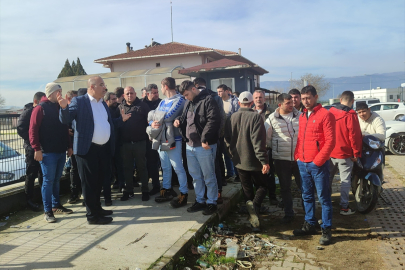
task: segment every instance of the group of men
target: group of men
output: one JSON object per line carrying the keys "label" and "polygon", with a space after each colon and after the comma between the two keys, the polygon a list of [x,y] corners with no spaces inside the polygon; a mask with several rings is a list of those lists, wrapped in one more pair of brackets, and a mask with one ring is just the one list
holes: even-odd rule
{"label": "group of men", "polygon": [[[168,77],[161,80],[161,93],[166,97],[160,100],[158,85],[152,84],[142,90],[143,98],[139,100],[133,87],[118,88],[113,92],[108,92],[102,78],[96,76],[89,79],[87,89],[80,89],[77,96],[71,92],[63,98],[60,85],[51,82],[47,85],[44,93],[35,93],[33,104],[20,117],[21,136],[25,139],[27,162],[27,198],[29,206],[34,209],[40,208],[32,200],[33,179],[42,175],[43,181],[41,190],[46,222],[56,222],[54,214],[69,214],[73,211],[62,206],[59,199],[59,181],[67,154],[72,157],[72,165],[75,169],[71,179],[72,195],[68,202],[76,203],[81,185],[88,224],[106,224],[111,222],[113,211],[101,208],[100,194],[103,189],[106,206],[112,205],[111,194],[111,180],[116,178],[116,184],[122,191],[122,202],[134,197],[134,185],[141,181],[142,201],[148,201],[152,195],[158,194],[155,198],[156,203],[169,202],[173,208],[187,206],[189,189],[195,189],[196,200],[186,211],[191,212],[202,211],[205,216],[217,211],[217,204],[222,202],[221,188],[229,181],[240,181],[253,230],[260,230],[259,212],[264,198],[268,193],[271,203],[276,204],[274,174],[278,176],[280,182],[282,203],[285,213],[281,223],[291,223],[294,217],[291,189],[292,175],[302,195],[305,220],[302,228],[293,231],[295,236],[316,234],[315,226],[318,222],[315,216],[315,188],[322,207],[322,233],[320,244],[330,244],[332,222],[331,181],[338,167],[341,177],[341,215],[349,215],[355,212],[348,206],[352,165],[361,156],[362,134],[375,134],[385,138],[385,126],[383,120],[370,111],[364,103],[356,108],[361,120],[351,108],[354,101],[353,92],[345,91],[341,97],[341,104],[329,111],[317,102],[318,96],[315,88],[309,85],[300,90],[294,89],[277,97],[277,109],[273,112],[265,101],[264,91],[256,90],[253,94],[247,91],[240,93],[239,98],[232,94],[226,85],[219,85],[216,92],[208,89],[203,78],[183,81],[177,89],[174,78]],[[180,195],[173,190],[175,175],[178,180]],[[159,180],[160,168],[163,176],[162,186]],[[152,189],[149,190],[148,180],[152,178]],[[134,182],[134,170],[138,176]]]}

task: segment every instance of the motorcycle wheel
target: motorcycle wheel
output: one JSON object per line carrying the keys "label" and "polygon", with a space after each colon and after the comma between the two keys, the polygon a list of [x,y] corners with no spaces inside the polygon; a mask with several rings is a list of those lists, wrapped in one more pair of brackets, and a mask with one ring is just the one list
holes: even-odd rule
{"label": "motorcycle wheel", "polygon": [[363,179],[357,187],[355,194],[355,199],[357,207],[358,212],[363,213],[361,214],[366,214],[370,212],[374,209],[376,204],[378,200],[378,187],[374,185],[369,181]]}

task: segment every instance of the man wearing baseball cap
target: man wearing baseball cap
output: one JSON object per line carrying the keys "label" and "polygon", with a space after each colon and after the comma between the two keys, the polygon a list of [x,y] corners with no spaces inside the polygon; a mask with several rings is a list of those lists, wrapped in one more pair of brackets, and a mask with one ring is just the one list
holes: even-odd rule
{"label": "man wearing baseball cap", "polygon": [[[239,101],[240,109],[227,120],[224,138],[233,162],[239,174],[246,202],[247,208],[249,212],[252,229],[256,232],[260,230],[260,222],[258,216],[261,204],[267,193],[266,175],[270,169],[268,157],[266,149],[266,133],[263,118],[251,108],[253,104],[253,95],[249,92],[245,91],[240,94]],[[254,194],[253,184],[256,189],[256,194]]]}
{"label": "man wearing baseball cap", "polygon": [[70,157],[73,152],[67,125],[63,124],[59,121],[59,106],[57,98],[57,94],[62,92],[61,86],[55,83],[47,83],[45,90],[46,96],[42,97],[40,104],[34,108],[32,114],[30,122],[29,135],[30,143],[34,151],[34,159],[40,163],[43,174],[42,197],[44,208],[44,218],[48,223],[57,222],[53,214],[71,214],[73,211],[62,206],[59,199],[60,179],[66,159],[66,151]]}

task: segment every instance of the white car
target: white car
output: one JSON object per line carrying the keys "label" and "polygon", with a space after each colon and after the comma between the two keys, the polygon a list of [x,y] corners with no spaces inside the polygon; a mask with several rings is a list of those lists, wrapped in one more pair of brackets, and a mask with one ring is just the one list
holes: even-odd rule
{"label": "white car", "polygon": [[19,179],[25,175],[26,171],[25,156],[19,153],[4,143],[0,141],[0,187],[8,182],[13,182]]}
{"label": "white car", "polygon": [[389,150],[392,154],[401,155],[405,155],[405,116],[402,116],[402,117],[395,121],[387,121],[385,122],[386,126],[386,136],[385,145]]}
{"label": "white car", "polygon": [[384,120],[385,121],[396,120],[405,115],[405,105],[404,103],[396,102],[386,102],[382,103],[376,103],[369,106],[370,110],[379,114]]}

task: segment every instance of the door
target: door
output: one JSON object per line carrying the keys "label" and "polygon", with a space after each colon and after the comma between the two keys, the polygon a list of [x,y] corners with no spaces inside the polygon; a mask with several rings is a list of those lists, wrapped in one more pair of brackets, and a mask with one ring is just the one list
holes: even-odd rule
{"label": "door", "polygon": [[398,104],[384,104],[382,109],[384,110],[382,112],[384,116],[383,118],[385,121],[394,120],[397,112]]}

